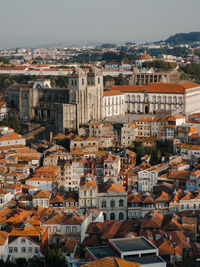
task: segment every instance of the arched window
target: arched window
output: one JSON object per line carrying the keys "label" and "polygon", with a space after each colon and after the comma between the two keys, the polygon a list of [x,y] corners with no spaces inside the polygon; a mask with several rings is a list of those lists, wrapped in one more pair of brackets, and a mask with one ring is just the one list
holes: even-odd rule
{"label": "arched window", "polygon": [[123,207],[124,203],[124,202],[121,198],[119,201],[119,207]]}
{"label": "arched window", "polygon": [[107,217],[106,215],[107,214],[103,213],[104,219],[105,222]]}
{"label": "arched window", "polygon": [[104,199],[101,204],[102,208],[106,208],[106,201]]}
{"label": "arched window", "polygon": [[175,96],[173,100],[174,104],[177,104],[177,97]]}
{"label": "arched window", "polygon": [[124,219],[124,215],[121,211],[121,213],[119,213],[119,220],[123,220]]}
{"label": "arched window", "polygon": [[110,207],[113,208],[115,207],[115,202],[116,201],[112,200],[110,202]]}
{"label": "arched window", "polygon": [[116,214],[112,213],[110,215],[110,220],[115,220],[115,215]]}

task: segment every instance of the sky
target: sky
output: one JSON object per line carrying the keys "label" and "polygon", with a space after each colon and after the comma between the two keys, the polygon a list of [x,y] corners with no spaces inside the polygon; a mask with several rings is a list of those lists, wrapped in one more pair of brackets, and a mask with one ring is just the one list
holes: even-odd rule
{"label": "sky", "polygon": [[17,0],[0,0],[0,48],[30,47],[63,42],[99,42],[122,43],[128,41],[137,42],[141,42],[163,40],[174,34],[181,32],[200,31],[200,19],[199,15],[200,5],[200,0]]}

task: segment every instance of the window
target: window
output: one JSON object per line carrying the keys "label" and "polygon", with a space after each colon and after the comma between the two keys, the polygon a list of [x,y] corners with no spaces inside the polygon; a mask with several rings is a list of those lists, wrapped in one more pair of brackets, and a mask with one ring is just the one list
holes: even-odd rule
{"label": "window", "polygon": [[14,247],[13,250],[14,253],[17,253],[18,252],[18,248],[16,247]]}
{"label": "window", "polygon": [[82,85],[84,85],[84,79],[82,79]]}
{"label": "window", "polygon": [[98,84],[100,84],[100,78],[98,78]]}
{"label": "window", "polygon": [[72,232],[75,233],[77,232],[77,227],[72,227]]}
{"label": "window", "polygon": [[112,200],[110,202],[110,207],[113,208],[115,207],[115,202],[116,201]]}
{"label": "window", "polygon": [[32,253],[32,247],[28,247],[28,252],[31,253]]}
{"label": "window", "polygon": [[120,213],[119,214],[119,220],[123,220],[124,216],[122,212]]}
{"label": "window", "polygon": [[13,250],[11,246],[9,249],[9,253],[12,253]]}
{"label": "window", "polygon": [[102,206],[101,204],[102,208],[106,208],[106,201],[104,199],[102,202]]}
{"label": "window", "polygon": [[112,213],[110,215],[110,220],[115,220],[115,215],[116,214]]}
{"label": "window", "polygon": [[26,243],[26,242],[25,238],[22,238],[21,241],[21,243]]}
{"label": "window", "polygon": [[106,221],[106,217],[107,217],[105,213],[103,213],[104,219],[104,221]]}
{"label": "window", "polygon": [[71,232],[71,227],[67,226],[66,228],[66,232],[69,233]]}
{"label": "window", "polygon": [[26,247],[22,247],[21,250],[22,253],[26,253]]}
{"label": "window", "polygon": [[35,248],[35,254],[38,254],[39,253],[39,249],[37,248]]}
{"label": "window", "polygon": [[119,207],[123,207],[123,204],[124,202],[121,198],[119,201]]}

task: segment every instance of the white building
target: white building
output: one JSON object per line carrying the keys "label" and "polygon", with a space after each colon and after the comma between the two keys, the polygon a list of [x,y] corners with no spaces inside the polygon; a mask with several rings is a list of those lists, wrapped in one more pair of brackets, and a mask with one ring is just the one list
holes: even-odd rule
{"label": "white building", "polygon": [[120,90],[116,91],[112,90],[114,91],[104,91],[103,94],[103,110],[102,119],[103,119],[110,116],[114,116],[125,115],[125,109],[124,107],[125,97],[124,93],[123,93],[119,91]]}
{"label": "white building", "polygon": [[127,146],[132,145],[133,141],[135,141],[135,139],[138,134],[138,127],[136,127],[135,123],[131,122],[127,122],[129,123],[124,123],[122,128],[121,129],[121,143],[123,146]]}
{"label": "white building", "polygon": [[14,132],[14,130],[9,128],[5,126],[1,126],[0,129],[0,147],[2,146],[19,145],[25,145],[26,143],[25,139],[20,135]]}
{"label": "white building", "polygon": [[104,220],[114,220],[125,221],[127,218],[127,193],[122,185],[117,183],[111,184],[103,183],[105,184],[100,185],[98,189],[97,204],[98,209],[102,211],[104,216]]}
{"label": "white building", "polygon": [[5,262],[7,260],[8,254],[8,235],[10,235],[6,232],[2,231],[0,231],[0,260],[3,260]]}
{"label": "white building", "polygon": [[159,110],[173,111],[173,110],[177,113],[188,114],[198,112],[200,111],[200,85],[190,82],[187,83],[178,84],[164,83],[157,83],[149,84],[141,86],[112,86],[110,91],[119,91],[125,94],[125,112],[135,113],[140,112],[146,114],[153,114]]}
{"label": "white building", "polygon": [[19,258],[23,258],[27,259],[27,260],[39,255],[40,251],[40,243],[39,243],[33,239],[30,239],[30,237],[20,236],[19,236],[12,240],[10,238],[9,243],[9,255],[10,255],[12,260],[15,260]]}
{"label": "white building", "polygon": [[153,188],[153,187],[157,182],[159,174],[160,175],[164,173],[169,169],[169,165],[167,164],[162,164],[164,165],[159,164],[154,166],[153,166],[146,169],[138,172],[138,191],[141,192],[152,192]]}

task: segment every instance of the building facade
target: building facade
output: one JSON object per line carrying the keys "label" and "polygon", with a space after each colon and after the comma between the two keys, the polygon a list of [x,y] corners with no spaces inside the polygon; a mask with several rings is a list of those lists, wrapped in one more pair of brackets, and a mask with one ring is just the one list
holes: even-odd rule
{"label": "building facade", "polygon": [[125,93],[125,113],[133,113],[154,114],[159,111],[168,111],[173,112],[173,111],[177,114],[181,113],[186,115],[200,111],[200,85],[190,82],[180,84],[160,83],[156,83],[140,86],[112,86],[110,91],[119,91]]}

